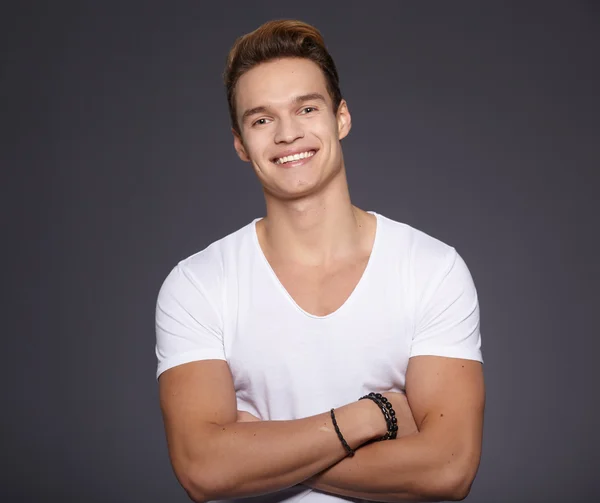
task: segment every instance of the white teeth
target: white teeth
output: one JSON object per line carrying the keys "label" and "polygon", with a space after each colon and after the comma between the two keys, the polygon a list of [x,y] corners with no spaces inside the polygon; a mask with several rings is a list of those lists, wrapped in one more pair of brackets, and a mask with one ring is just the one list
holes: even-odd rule
{"label": "white teeth", "polygon": [[283,157],[282,158],[278,158],[275,162],[277,164],[283,164],[288,162],[295,161],[313,156],[315,153],[315,151],[306,151],[308,152],[303,152],[301,153]]}

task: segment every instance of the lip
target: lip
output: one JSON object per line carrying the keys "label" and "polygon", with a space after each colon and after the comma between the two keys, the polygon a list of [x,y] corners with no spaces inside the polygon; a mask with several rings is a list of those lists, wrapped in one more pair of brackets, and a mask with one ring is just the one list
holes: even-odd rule
{"label": "lip", "polygon": [[[277,166],[282,168],[286,168],[291,167],[300,166],[307,163],[317,155],[319,149],[315,148],[306,148],[300,149],[288,150],[280,153],[275,157],[270,160]],[[305,152],[309,152],[310,151],[314,151],[314,154],[312,156],[297,160],[298,161],[291,161],[284,164],[276,164],[276,160],[280,158]]]}

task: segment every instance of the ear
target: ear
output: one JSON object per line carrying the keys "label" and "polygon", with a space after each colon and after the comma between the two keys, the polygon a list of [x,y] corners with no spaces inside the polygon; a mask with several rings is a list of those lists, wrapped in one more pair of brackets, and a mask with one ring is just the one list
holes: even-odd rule
{"label": "ear", "polygon": [[342,99],[338,108],[336,116],[338,127],[338,135],[340,140],[346,137],[349,133],[351,129],[352,122],[350,113],[346,101]]}
{"label": "ear", "polygon": [[234,138],[234,148],[241,160],[246,162],[250,162],[250,159],[244,146],[243,141],[239,133],[232,128],[231,130]]}

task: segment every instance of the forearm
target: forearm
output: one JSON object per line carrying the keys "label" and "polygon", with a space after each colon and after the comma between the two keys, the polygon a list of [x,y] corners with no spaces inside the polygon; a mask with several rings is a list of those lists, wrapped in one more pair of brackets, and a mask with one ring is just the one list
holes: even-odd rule
{"label": "forearm", "polygon": [[462,488],[457,474],[461,473],[462,453],[459,445],[454,445],[452,440],[436,438],[431,433],[425,432],[393,440],[378,442],[362,447],[353,458],[345,459],[304,482],[309,486],[329,493],[381,502],[436,501],[460,499]]}
{"label": "forearm", "polygon": [[[345,457],[346,453],[334,429],[329,412],[315,416],[291,421],[267,421],[214,425],[197,438],[198,453],[189,478],[194,484],[190,496],[197,500],[225,499],[258,495],[276,491],[295,485],[337,463]],[[363,403],[358,402],[335,409],[336,419],[345,439],[353,449],[382,434],[372,420],[372,410]]]}

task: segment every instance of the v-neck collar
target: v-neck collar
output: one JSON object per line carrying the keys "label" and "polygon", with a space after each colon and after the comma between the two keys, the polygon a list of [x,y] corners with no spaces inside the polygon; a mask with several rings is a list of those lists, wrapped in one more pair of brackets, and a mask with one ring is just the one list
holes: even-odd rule
{"label": "v-neck collar", "polygon": [[364,270],[359,280],[354,288],[341,306],[334,311],[324,316],[320,316],[309,313],[302,308],[298,304],[282,283],[270,264],[263,251],[259,241],[256,225],[263,218],[258,218],[253,221],[251,227],[253,240],[258,253],[268,272],[278,287],[284,294],[288,300],[295,308],[306,316],[315,319],[326,319],[336,315],[345,309],[358,294],[363,285],[366,281],[369,271],[372,267],[380,238],[381,230],[381,220],[380,215],[373,211],[366,211],[376,217],[376,226],[374,239],[370,255]]}

